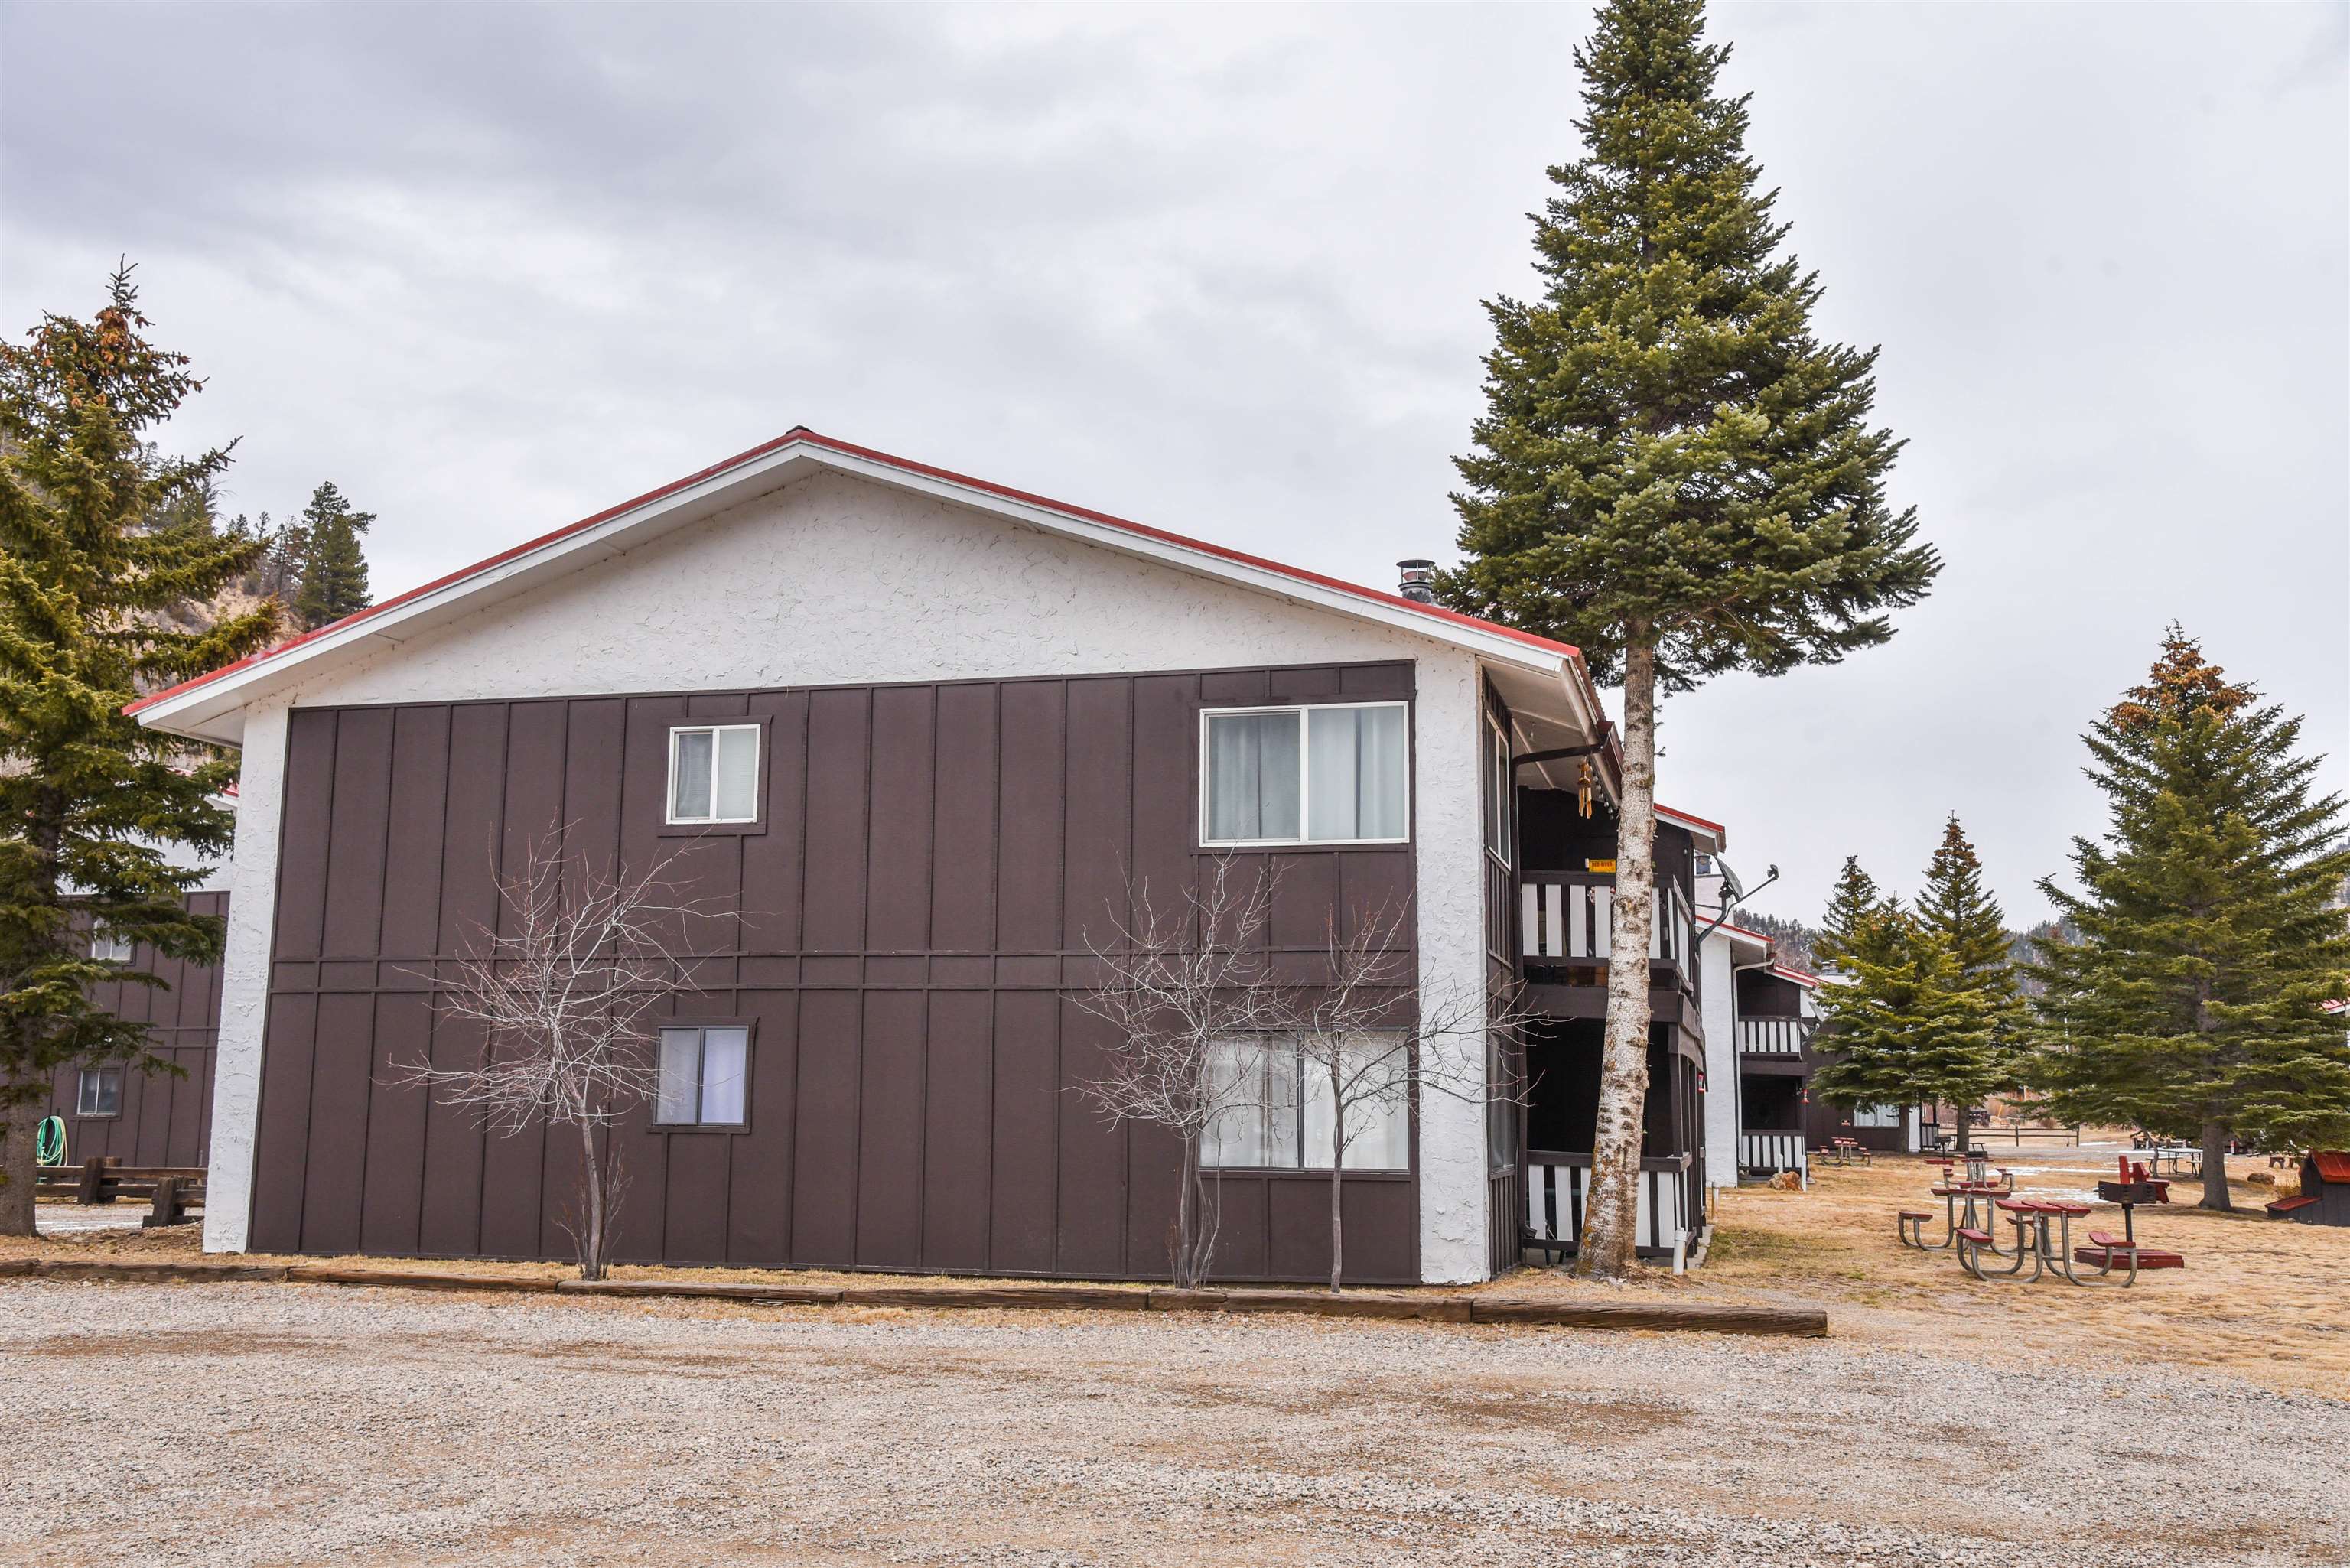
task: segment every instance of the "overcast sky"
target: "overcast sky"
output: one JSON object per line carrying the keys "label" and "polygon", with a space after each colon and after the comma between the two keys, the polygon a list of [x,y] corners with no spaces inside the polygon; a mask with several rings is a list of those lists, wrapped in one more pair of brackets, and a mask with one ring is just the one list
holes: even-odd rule
{"label": "overcast sky", "polygon": [[[327,478],[380,516],[369,553],[383,596],[776,435],[793,423],[1384,587],[1399,556],[1451,554],[1451,465],[1479,408],[1485,296],[1530,289],[1528,224],[1549,164],[1575,155],[1576,8],[1054,8],[134,6],[0,5],[0,329],[17,335],[44,309],[88,314],[118,253],[133,258],[157,333],[211,381],[171,434],[180,447],[240,437],[230,507],[285,514]],[[2045,912],[2034,885],[2101,816],[2077,732],[2149,663],[2168,618],[2309,721],[2337,785],[2350,753],[2350,10],[2340,5],[1752,5],[1716,7],[1731,88],[1754,94],[1752,145],[1826,292],[1817,326],[1833,338],[1883,345],[1878,415],[1909,442],[1892,482],[1949,566],[1889,648],[1772,681],[1733,677],[1666,706],[1662,798],[1727,823],[1740,869],[1785,871],[1756,907],[1814,919],[1845,854],[1913,891],[1948,811],[1962,815],[2016,924]]]}

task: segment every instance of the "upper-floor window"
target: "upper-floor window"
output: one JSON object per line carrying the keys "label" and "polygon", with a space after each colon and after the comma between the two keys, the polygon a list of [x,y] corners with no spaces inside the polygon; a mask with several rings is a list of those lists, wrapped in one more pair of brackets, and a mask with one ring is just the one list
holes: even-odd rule
{"label": "upper-floor window", "polygon": [[669,807],[670,824],[749,823],[758,820],[760,724],[733,724],[678,727],[671,729]]}
{"label": "upper-floor window", "polygon": [[81,1117],[113,1116],[120,1115],[123,1070],[119,1065],[82,1068],[78,1075],[76,1115]]}
{"label": "upper-floor window", "polygon": [[655,1121],[664,1127],[740,1127],[745,1125],[749,1031],[743,1024],[666,1027],[660,1031],[659,1096]]}
{"label": "upper-floor window", "polygon": [[1211,711],[1202,713],[1201,842],[1209,846],[1301,843],[1401,843],[1407,839],[1409,816],[1406,704],[1386,702]]}
{"label": "upper-floor window", "polygon": [[119,964],[129,964],[134,957],[135,942],[129,938],[115,933],[101,926],[93,929],[91,935],[90,957],[97,961]]}

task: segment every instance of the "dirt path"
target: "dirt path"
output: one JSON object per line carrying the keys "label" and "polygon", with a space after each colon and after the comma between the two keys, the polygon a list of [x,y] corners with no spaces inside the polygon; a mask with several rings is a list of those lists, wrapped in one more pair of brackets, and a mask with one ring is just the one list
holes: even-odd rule
{"label": "dirt path", "polygon": [[2350,1449],[2350,1405],[2116,1365],[2092,1378],[2057,1381],[2029,1354],[1996,1366],[1855,1343],[1198,1316],[804,1310],[442,1295],[286,1285],[117,1286],[30,1282],[0,1286],[16,1440],[0,1468],[0,1562],[480,1563],[726,1563],[1925,1564],[2323,1563],[2350,1560],[2338,1455]]}

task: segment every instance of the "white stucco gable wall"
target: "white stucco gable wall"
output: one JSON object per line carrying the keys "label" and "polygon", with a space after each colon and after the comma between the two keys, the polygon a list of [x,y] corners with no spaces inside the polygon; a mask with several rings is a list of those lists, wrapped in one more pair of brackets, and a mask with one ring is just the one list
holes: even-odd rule
{"label": "white stucco gable wall", "polygon": [[[1406,659],[1417,665],[1414,789],[1421,981],[1426,992],[1482,994],[1477,656],[1455,646],[1052,535],[967,507],[838,473],[822,472],[400,645],[386,639],[376,657],[276,689],[248,711],[228,971],[224,976],[213,1149],[220,1195],[207,1220],[207,1250],[244,1248],[287,708]],[[1433,1282],[1482,1279],[1488,1272],[1487,1155],[1483,1111],[1449,1096],[1431,1096],[1421,1115],[1421,1274]]]}

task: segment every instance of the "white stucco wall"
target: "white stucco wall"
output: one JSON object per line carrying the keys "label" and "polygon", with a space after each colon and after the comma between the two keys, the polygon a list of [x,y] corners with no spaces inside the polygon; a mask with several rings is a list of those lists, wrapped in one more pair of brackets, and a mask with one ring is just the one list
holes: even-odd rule
{"label": "white stucco wall", "polygon": [[[991,514],[827,472],[649,543],[639,549],[349,666],[277,691],[248,718],[216,1091],[208,1250],[244,1245],[285,746],[285,706],[602,694],[1396,659],[1417,662],[1415,799],[1421,980],[1429,992],[1482,990],[1476,658],[1460,648],[1037,532]],[[1487,1158],[1482,1109],[1433,1096],[1422,1118],[1420,1234],[1423,1278],[1439,1282],[1481,1279],[1487,1273]]]}
{"label": "white stucco wall", "polygon": [[240,770],[236,836],[229,883],[228,930],[220,981],[220,1025],[214,1055],[213,1113],[209,1149],[203,1245],[206,1251],[244,1251],[249,1233],[251,1183],[261,1078],[261,1059],[274,916],[286,726],[286,708],[274,706],[247,712]]}

